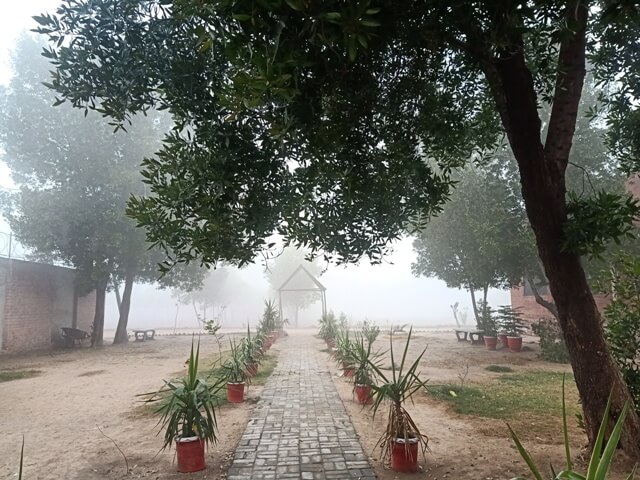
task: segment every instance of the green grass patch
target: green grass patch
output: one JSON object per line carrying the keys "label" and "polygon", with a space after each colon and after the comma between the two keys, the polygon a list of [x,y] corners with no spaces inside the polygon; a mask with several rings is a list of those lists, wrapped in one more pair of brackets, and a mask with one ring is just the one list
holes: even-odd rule
{"label": "green grass patch", "polygon": [[[457,414],[508,420],[514,418],[523,413],[529,413],[539,415],[561,416],[563,373],[542,371],[527,372],[503,375],[488,384],[468,386],[461,388],[457,385],[433,385],[426,388],[432,397],[451,404]],[[567,406],[572,410],[578,405],[578,398],[573,376],[566,375]]]}
{"label": "green grass patch", "polygon": [[31,378],[39,375],[43,372],[39,370],[5,370],[0,372],[0,382],[5,382],[22,379]]}
{"label": "green grass patch", "polygon": [[500,365],[490,365],[485,368],[485,370],[492,372],[503,373],[507,373],[514,372],[514,371],[511,367]]}

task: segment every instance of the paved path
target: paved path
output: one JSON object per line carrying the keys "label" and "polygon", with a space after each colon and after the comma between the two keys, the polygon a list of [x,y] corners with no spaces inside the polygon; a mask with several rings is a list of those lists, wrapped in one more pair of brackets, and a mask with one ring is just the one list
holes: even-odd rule
{"label": "paved path", "polygon": [[228,473],[228,480],[310,479],[351,479],[372,480],[376,477],[368,462],[326,366],[325,355],[319,351],[324,345],[314,337],[295,334],[286,338],[278,340],[277,345],[281,351],[277,367],[265,386],[260,400],[235,452],[234,461]]}

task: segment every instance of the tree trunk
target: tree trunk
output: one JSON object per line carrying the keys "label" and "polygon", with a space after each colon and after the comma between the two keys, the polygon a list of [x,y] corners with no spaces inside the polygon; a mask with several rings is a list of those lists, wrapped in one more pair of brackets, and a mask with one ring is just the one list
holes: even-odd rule
{"label": "tree trunk", "polygon": [[[521,34],[514,35],[513,46],[507,51],[503,51],[487,73],[504,127],[519,167],[523,198],[550,289],[558,310],[559,321],[569,353],[584,412],[585,424],[590,442],[593,447],[610,391],[614,394],[609,428],[618,416],[625,402],[631,401],[631,396],[605,341],[599,313],[578,256],[563,249],[563,226],[567,219],[565,172],[575,128],[575,123],[585,70],[585,36],[587,8],[583,3],[567,9],[568,30],[574,32],[563,40],[559,55],[559,70],[546,144],[541,143],[541,123],[537,111],[537,101],[532,76],[525,63]],[[636,411],[630,410],[621,439],[621,445],[633,459],[640,460],[640,421]]]}
{"label": "tree trunk", "polygon": [[120,295],[119,284],[112,276],[112,282],[116,299],[119,314],[121,314],[122,304],[122,300]]}
{"label": "tree trunk", "polygon": [[476,324],[479,328],[480,326],[480,319],[476,301],[475,294],[473,287],[469,286],[469,290],[472,301],[472,306],[474,313],[474,315],[476,320]]}
{"label": "tree trunk", "polygon": [[102,279],[98,280],[96,287],[96,295],[95,310],[91,342],[91,346],[102,346],[103,341],[106,295],[106,292],[108,280],[108,275]]}
{"label": "tree trunk", "polygon": [[299,306],[297,305],[295,305],[294,310],[294,314],[295,328],[297,329],[299,326]]}
{"label": "tree trunk", "polygon": [[125,275],[125,283],[119,311],[119,319],[113,343],[114,344],[126,343],[128,341],[127,328],[130,309],[132,290],[134,282],[135,276],[132,271],[128,271]]}

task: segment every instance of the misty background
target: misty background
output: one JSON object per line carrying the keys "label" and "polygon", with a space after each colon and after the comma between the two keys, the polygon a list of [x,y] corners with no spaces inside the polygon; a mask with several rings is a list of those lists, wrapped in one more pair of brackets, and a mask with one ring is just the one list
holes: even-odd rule
{"label": "misty background", "polygon": [[[327,307],[337,313],[344,312],[352,323],[367,319],[379,325],[409,323],[422,327],[455,324],[450,306],[458,301],[467,311],[467,323],[474,324],[468,292],[449,288],[440,280],[412,276],[411,264],[415,259],[411,238],[405,238],[394,245],[395,251],[382,265],[370,265],[364,262],[358,265],[336,266],[318,262],[323,271],[319,279],[327,289]],[[228,273],[220,286],[220,301],[209,309],[207,317],[216,316],[224,327],[238,327],[256,324],[262,310],[264,299],[278,297],[270,286],[262,260],[256,259],[257,263],[243,269],[227,267]],[[135,285],[128,328],[147,327],[159,328],[166,327],[191,328],[199,325],[192,303],[182,303],[168,290],[161,290],[152,285]],[[19,35],[35,26],[31,16],[54,10],[58,0],[26,0],[3,6],[3,14],[0,18],[0,86],[6,86],[11,78],[10,55]],[[298,313],[300,327],[314,325],[321,314],[321,303],[318,301]],[[105,329],[114,329],[118,320],[118,308],[112,291],[107,298]],[[16,188],[11,179],[11,173],[4,163],[0,161],[0,188]],[[489,291],[489,303],[498,305],[510,302],[509,291]],[[8,233],[10,229],[5,220],[0,217],[0,232]],[[287,307],[284,312],[285,318],[291,318],[293,314]]]}

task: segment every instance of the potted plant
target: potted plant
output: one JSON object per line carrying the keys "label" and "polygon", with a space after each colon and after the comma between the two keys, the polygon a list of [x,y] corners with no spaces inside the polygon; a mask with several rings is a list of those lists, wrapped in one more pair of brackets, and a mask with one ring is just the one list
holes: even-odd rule
{"label": "potted plant", "polygon": [[195,353],[192,341],[187,375],[177,380],[165,380],[165,384],[159,391],[143,396],[149,396],[146,403],[157,403],[158,407],[154,412],[160,416],[159,424],[164,433],[163,450],[175,442],[177,458],[177,468],[179,472],[194,472],[206,468],[204,453],[205,446],[217,441],[216,433],[217,427],[215,409],[219,403],[218,394],[222,384],[218,381],[212,384],[199,377],[198,373],[199,351],[199,341]]}
{"label": "potted plant", "polygon": [[377,443],[383,450],[383,457],[386,459],[390,457],[392,469],[399,472],[417,472],[417,465],[418,447],[422,446],[423,455],[428,447],[428,437],[422,433],[404,406],[406,401],[411,399],[415,392],[426,387],[425,382],[419,378],[418,366],[426,350],[426,347],[406,369],[407,354],[412,334],[412,329],[410,329],[404,348],[400,365],[396,367],[393,348],[393,335],[390,336],[391,375],[387,376],[375,362],[370,359],[369,364],[379,380],[378,385],[372,385],[373,397],[373,403],[372,408],[374,417],[382,405],[388,405],[388,421],[386,429]]}
{"label": "potted plant", "polygon": [[351,357],[354,362],[354,391],[358,403],[363,405],[372,403],[372,386],[374,382],[375,373],[370,364],[372,362],[379,367],[381,353],[377,352],[372,352],[372,344],[367,336],[367,333],[364,328],[362,334],[356,333],[355,341],[351,343]]}
{"label": "potted plant", "polygon": [[257,374],[262,354],[260,348],[257,337],[251,335],[250,327],[247,325],[247,336],[241,340],[240,346],[246,367],[246,372],[249,377],[253,377]]}
{"label": "potted plant", "polygon": [[488,350],[496,350],[498,340],[497,335],[498,324],[491,308],[486,302],[479,302],[480,315],[479,322],[479,326],[483,333],[484,343]]}
{"label": "potted plant", "polygon": [[245,386],[249,380],[249,376],[247,373],[247,367],[242,349],[234,341],[230,340],[230,356],[221,364],[222,376],[227,382],[227,400],[231,403],[242,403],[244,400],[244,394]]}
{"label": "potted plant", "polygon": [[499,307],[498,312],[498,320],[500,324],[505,331],[507,336],[507,344],[510,350],[514,352],[519,352],[522,348],[522,335],[526,332],[526,328],[522,318],[522,314],[518,308],[513,308],[509,305],[504,305]]}
{"label": "potted plant", "polygon": [[335,340],[338,329],[337,326],[337,322],[335,316],[332,311],[320,318],[320,326],[319,335],[326,343],[328,348],[336,348]]}
{"label": "potted plant", "polygon": [[336,336],[334,358],[338,364],[338,365],[343,371],[344,376],[350,378],[354,376],[355,372],[355,361],[352,354],[353,352],[353,342],[349,337],[349,331],[345,329],[339,332]]}

